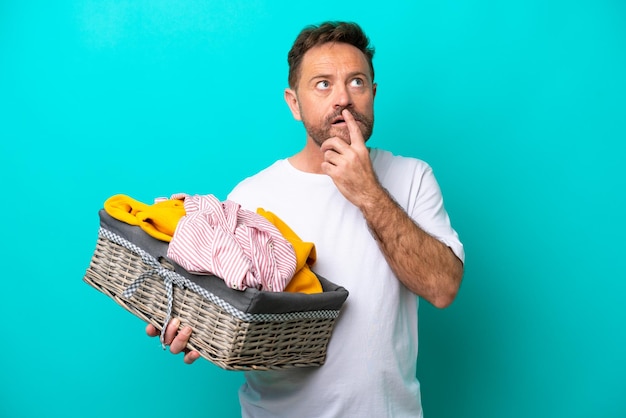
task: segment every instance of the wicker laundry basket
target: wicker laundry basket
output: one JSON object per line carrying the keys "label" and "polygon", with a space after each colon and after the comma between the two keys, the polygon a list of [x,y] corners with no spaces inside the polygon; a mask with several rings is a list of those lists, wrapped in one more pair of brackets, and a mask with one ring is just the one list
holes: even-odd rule
{"label": "wicker laundry basket", "polygon": [[181,319],[181,326],[190,325],[193,330],[188,346],[216,365],[227,370],[270,370],[318,366],[325,362],[326,349],[335,322],[348,295],[347,290],[319,276],[324,292],[310,295],[298,293],[268,292],[251,289],[240,291],[228,288],[223,280],[215,276],[191,274],[166,257],[168,243],[152,238],[137,226],[132,226],[116,220],[100,210],[100,228],[95,251],[83,280],[108,296],[131,313],[153,325],[161,331],[173,316]]}

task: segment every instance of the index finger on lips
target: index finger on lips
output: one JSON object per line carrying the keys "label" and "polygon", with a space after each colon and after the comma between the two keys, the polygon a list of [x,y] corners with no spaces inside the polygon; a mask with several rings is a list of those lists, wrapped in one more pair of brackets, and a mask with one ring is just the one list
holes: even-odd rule
{"label": "index finger on lips", "polygon": [[355,119],[349,110],[345,109],[342,111],[342,115],[347,124],[350,137],[351,143],[356,140],[361,143],[364,143],[363,137],[359,127]]}

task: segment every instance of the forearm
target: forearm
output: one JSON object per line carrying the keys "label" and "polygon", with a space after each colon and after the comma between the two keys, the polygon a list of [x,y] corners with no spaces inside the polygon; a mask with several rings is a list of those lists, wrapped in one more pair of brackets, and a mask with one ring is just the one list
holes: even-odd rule
{"label": "forearm", "polygon": [[463,264],[446,245],[422,230],[393,199],[385,189],[378,188],[361,202],[360,208],[374,237],[390,266],[398,278],[408,289],[427,300],[435,306],[442,308],[448,306],[454,299],[459,288],[463,272]]}

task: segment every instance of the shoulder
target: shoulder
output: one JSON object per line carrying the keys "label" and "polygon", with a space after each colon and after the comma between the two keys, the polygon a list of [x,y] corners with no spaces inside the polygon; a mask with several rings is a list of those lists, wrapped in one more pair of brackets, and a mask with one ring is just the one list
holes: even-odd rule
{"label": "shoulder", "polygon": [[274,162],[274,163],[249,177],[245,178],[238,183],[233,190],[234,191],[240,188],[245,187],[249,185],[254,183],[261,182],[269,178],[279,176],[281,172],[285,169],[284,164],[286,160],[282,159]]}
{"label": "shoulder", "polygon": [[386,178],[406,177],[410,175],[412,178],[421,177],[425,174],[432,174],[432,168],[428,163],[418,158],[396,155],[391,152],[373,147],[370,151],[370,156],[374,168],[381,181]]}
{"label": "shoulder", "polygon": [[275,185],[280,178],[284,178],[287,167],[285,158],[277,161],[271,165],[251,176],[244,179],[237,184],[228,195],[227,199],[240,203],[244,207],[249,206],[247,201],[254,200],[259,196],[267,195],[269,186]]}
{"label": "shoulder", "polygon": [[416,158],[395,155],[388,151],[372,149],[370,153],[375,172],[381,184],[408,213],[413,213],[415,208],[427,201],[441,199],[441,192],[431,166],[424,161]]}

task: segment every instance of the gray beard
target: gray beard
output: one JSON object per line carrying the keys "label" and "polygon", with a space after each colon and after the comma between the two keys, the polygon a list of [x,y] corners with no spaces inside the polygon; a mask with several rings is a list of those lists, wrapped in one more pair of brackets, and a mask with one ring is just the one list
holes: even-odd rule
{"label": "gray beard", "polygon": [[[302,119],[306,132],[318,146],[321,146],[324,141],[334,136],[339,137],[349,144],[349,132],[347,126],[344,128],[340,128],[332,126],[332,121],[340,115],[344,108],[340,108],[328,117],[327,117],[322,126],[311,126],[304,117],[302,114]],[[374,121],[373,115],[371,119],[365,115],[350,109],[348,109],[356,121],[361,123],[359,126],[365,142],[372,136]],[[332,133],[333,129],[336,133]]]}

